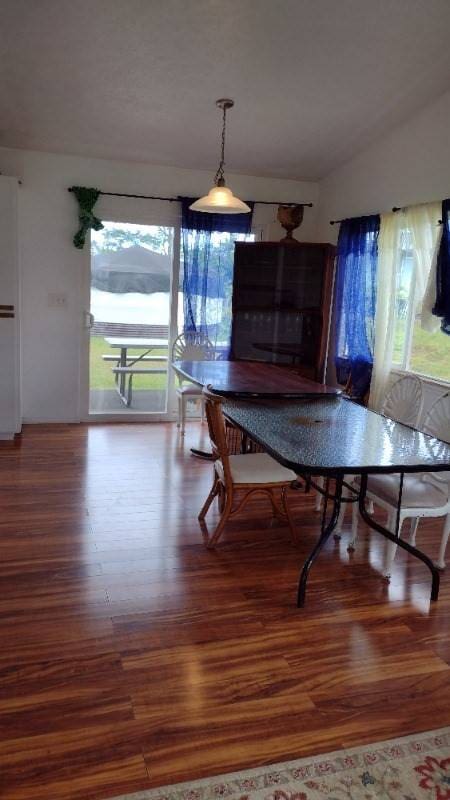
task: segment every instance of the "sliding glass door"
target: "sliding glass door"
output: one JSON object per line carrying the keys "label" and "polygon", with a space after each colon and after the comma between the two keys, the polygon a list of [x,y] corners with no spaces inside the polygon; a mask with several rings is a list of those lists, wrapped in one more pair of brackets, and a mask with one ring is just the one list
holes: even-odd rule
{"label": "sliding glass door", "polygon": [[89,332],[89,415],[104,415],[130,418],[143,415],[153,415],[158,419],[166,419],[169,409],[169,394],[171,331],[171,316],[179,303],[173,292],[177,285],[174,252],[175,228],[170,226],[135,224],[127,222],[105,221],[103,230],[91,234],[89,305],[87,320]]}
{"label": "sliding glass door", "polygon": [[[172,346],[177,335],[187,328],[207,331],[219,358],[227,358],[230,329],[234,244],[236,240],[253,240],[254,234],[211,233],[207,241],[182,234],[180,209],[174,204],[108,197],[102,200],[100,214],[104,227],[99,231],[92,231],[85,252],[84,325],[81,361],[80,415],[82,419],[99,421],[134,420],[163,421],[176,419],[175,377],[170,365]],[[188,410],[196,416],[199,410],[196,405]]]}

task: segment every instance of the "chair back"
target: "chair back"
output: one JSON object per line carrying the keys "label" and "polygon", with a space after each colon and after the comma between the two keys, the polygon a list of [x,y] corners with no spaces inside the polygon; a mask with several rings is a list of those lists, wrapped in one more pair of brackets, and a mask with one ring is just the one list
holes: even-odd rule
{"label": "chair back", "polygon": [[221,461],[224,473],[226,487],[232,485],[232,480],[229,459],[229,450],[227,442],[225,423],[222,411],[222,398],[213,392],[208,387],[203,389],[203,395],[205,403],[205,409],[211,446],[214,458]]}
{"label": "chair back", "polygon": [[[422,427],[422,431],[443,441],[450,444],[450,392],[446,392],[437,399],[431,407],[428,412]],[[450,498],[450,471],[436,473],[430,473],[433,482],[439,484],[442,489],[442,484],[447,484],[447,490]]]}
{"label": "chair back", "polygon": [[393,420],[415,428],[417,425],[421,413],[423,401],[422,386],[421,380],[414,376],[405,376],[395,381],[385,398],[382,409],[382,413]]}
{"label": "chair back", "polygon": [[189,361],[193,361],[214,360],[215,354],[214,346],[205,334],[201,332],[193,331],[191,332],[185,332],[181,334],[175,339],[172,349],[172,361],[178,361],[182,360]]}

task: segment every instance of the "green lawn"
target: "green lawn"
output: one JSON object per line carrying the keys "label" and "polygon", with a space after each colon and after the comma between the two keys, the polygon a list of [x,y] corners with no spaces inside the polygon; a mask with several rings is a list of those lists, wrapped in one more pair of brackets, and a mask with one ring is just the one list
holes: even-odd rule
{"label": "green lawn", "polygon": [[[90,389],[115,389],[114,375],[112,370],[115,366],[115,362],[105,361],[101,358],[103,354],[111,354],[120,356],[120,349],[112,348],[105,342],[103,336],[91,336],[90,343]],[[165,388],[167,381],[167,374],[158,374],[153,376],[149,375],[135,375],[133,379],[133,391],[146,390],[160,390]],[[154,349],[149,355],[167,355],[167,350],[161,349]],[[142,350],[128,349],[128,355],[138,355],[142,353]],[[164,368],[164,362],[157,362],[154,368]],[[149,366],[149,362],[143,362],[142,366]]]}
{"label": "green lawn", "polygon": [[[409,369],[416,373],[450,382],[450,337],[441,331],[430,333],[420,328],[420,321],[416,320],[415,324]],[[394,361],[400,364],[404,337],[405,320],[397,320],[394,350]]]}

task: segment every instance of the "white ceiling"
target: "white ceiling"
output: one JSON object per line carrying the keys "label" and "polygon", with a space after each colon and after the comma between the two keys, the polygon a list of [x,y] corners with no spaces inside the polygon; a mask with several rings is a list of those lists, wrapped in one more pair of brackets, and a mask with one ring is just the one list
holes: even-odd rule
{"label": "white ceiling", "polygon": [[0,0],[0,145],[216,170],[221,119],[214,105],[217,97],[231,96],[237,104],[228,117],[227,170],[252,174],[317,180],[440,95],[450,87],[450,0]]}

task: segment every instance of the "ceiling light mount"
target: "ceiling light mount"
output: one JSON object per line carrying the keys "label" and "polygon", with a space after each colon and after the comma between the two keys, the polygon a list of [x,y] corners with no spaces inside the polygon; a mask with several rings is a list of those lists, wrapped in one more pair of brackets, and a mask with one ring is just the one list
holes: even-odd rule
{"label": "ceiling light mount", "polygon": [[216,106],[224,110],[228,110],[234,106],[234,100],[233,100],[229,98],[221,98],[216,101]]}
{"label": "ceiling light mount", "polygon": [[227,111],[234,106],[234,101],[229,98],[221,98],[216,101],[216,106],[222,110],[222,124],[220,162],[214,178],[214,185],[207,195],[202,197],[190,206],[191,210],[209,213],[249,213],[251,210],[248,205],[234,196],[230,189],[226,187],[224,174],[225,156],[226,118]]}
{"label": "ceiling light mount", "polygon": [[221,157],[218,169],[214,179],[215,186],[225,186],[224,171],[224,166],[225,162],[224,158],[225,146],[226,124],[226,114],[228,110],[234,106],[234,100],[227,98],[223,98],[216,101],[216,106],[221,109],[223,113],[222,120],[221,153]]}

